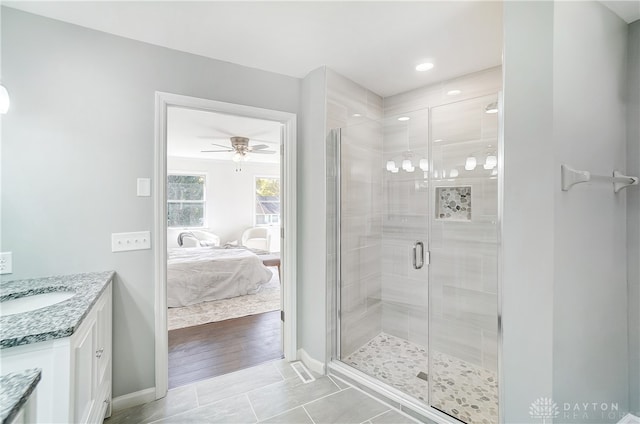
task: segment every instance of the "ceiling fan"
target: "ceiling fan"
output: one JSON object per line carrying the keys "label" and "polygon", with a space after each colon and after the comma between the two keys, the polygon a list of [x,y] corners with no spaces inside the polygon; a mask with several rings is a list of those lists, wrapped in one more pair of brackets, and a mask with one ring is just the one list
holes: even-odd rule
{"label": "ceiling fan", "polygon": [[212,143],[212,145],[222,148],[221,150],[202,150],[203,153],[208,152],[235,152],[232,159],[237,162],[244,160],[246,160],[249,153],[256,154],[273,154],[277,152],[274,150],[265,150],[269,148],[269,146],[265,144],[249,145],[250,139],[246,137],[234,136],[230,137],[231,147],[220,145],[221,144]]}

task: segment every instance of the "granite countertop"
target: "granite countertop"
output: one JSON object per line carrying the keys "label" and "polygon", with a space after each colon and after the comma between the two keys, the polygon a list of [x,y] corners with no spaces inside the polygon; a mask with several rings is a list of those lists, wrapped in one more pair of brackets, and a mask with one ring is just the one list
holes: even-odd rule
{"label": "granite countertop", "polygon": [[28,399],[37,385],[41,378],[41,369],[37,368],[33,368],[18,372],[10,373],[0,376],[0,423],[5,424],[10,422],[15,416]]}
{"label": "granite countertop", "polygon": [[76,331],[91,308],[116,273],[112,271],[79,274],[12,281],[0,283],[0,302],[21,297],[58,291],[71,291],[77,293],[70,298],[50,306],[22,313],[0,317],[0,349],[71,336]]}

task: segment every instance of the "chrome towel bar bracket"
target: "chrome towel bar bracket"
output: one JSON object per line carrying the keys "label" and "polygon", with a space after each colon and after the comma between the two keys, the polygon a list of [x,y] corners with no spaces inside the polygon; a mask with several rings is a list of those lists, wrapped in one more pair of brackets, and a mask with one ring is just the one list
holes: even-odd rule
{"label": "chrome towel bar bracket", "polygon": [[594,175],[587,171],[576,170],[562,163],[561,167],[562,191],[568,191],[575,185],[581,183],[592,181],[600,181],[613,183],[613,190],[617,193],[623,189],[633,185],[638,185],[639,181],[639,177],[627,176],[618,171],[614,171],[611,177],[608,176]]}

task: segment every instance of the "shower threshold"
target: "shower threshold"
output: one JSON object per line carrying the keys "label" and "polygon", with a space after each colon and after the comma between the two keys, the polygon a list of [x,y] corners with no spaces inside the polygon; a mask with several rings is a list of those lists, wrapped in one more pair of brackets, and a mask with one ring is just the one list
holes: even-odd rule
{"label": "shower threshold", "polygon": [[[433,375],[428,374],[428,351],[423,347],[400,338],[385,333],[381,333],[342,360],[347,364],[391,386],[468,424],[493,423],[498,422],[498,393],[496,373],[458,358],[438,352],[434,352]],[[433,399],[429,402],[429,380],[433,378]]]}

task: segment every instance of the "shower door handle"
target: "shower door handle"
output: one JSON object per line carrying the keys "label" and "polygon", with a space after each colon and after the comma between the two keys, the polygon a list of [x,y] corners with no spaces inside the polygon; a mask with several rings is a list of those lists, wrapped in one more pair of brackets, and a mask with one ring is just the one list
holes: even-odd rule
{"label": "shower door handle", "polygon": [[[424,249],[424,244],[420,241],[416,241],[413,247],[413,266],[416,270],[420,269],[424,266],[425,262]],[[418,248],[419,250],[419,256],[418,253]]]}

